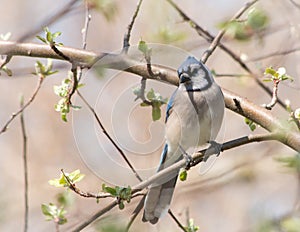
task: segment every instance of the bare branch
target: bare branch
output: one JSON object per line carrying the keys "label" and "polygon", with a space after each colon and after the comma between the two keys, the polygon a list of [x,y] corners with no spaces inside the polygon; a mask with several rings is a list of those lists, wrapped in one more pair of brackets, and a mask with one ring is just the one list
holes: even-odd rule
{"label": "bare branch", "polygon": [[300,47],[298,47],[284,51],[280,52],[275,52],[268,54],[256,57],[249,59],[250,62],[254,62],[269,58],[276,56],[281,56],[296,52],[300,51]]}
{"label": "bare branch", "polygon": [[[221,145],[221,151],[229,150],[230,149],[243,145],[255,142],[258,142],[272,140],[278,140],[280,136],[279,134],[275,133],[268,133],[266,134],[256,135],[252,135],[246,136],[226,142]],[[170,174],[180,170],[180,168],[184,168],[186,165],[186,161],[187,160],[183,159],[174,164],[162,170],[150,177],[146,180],[132,187],[133,191],[133,193],[145,188],[151,184],[154,183],[158,182]],[[191,157],[192,157],[192,162],[191,167],[196,165],[201,162],[206,158],[212,155],[216,154],[216,150],[214,147],[210,147],[210,148],[202,150],[193,154]]]}
{"label": "bare branch", "polygon": [[293,5],[299,9],[300,9],[300,4],[295,2],[294,0],[290,0],[290,1]]}
{"label": "bare branch", "polygon": [[43,21],[42,23],[35,27],[31,30],[27,31],[26,34],[25,34],[18,39],[17,40],[18,42],[22,42],[33,36],[37,35],[43,28],[50,25],[59,19],[64,16],[74,8],[72,7],[76,4],[75,3],[79,2],[79,0],[71,0],[69,3],[60,10]]}
{"label": "bare branch", "polygon": [[273,89],[273,93],[272,98],[270,103],[266,104],[263,105],[263,107],[269,110],[273,110],[272,109],[275,105],[277,103],[278,97],[277,92],[278,94],[278,86],[280,82],[280,80],[274,80],[273,82],[274,84]]}
{"label": "bare branch", "polygon": [[[252,70],[247,66],[245,62],[242,61],[240,57],[236,54],[229,48],[225,45],[223,43],[219,42],[218,46],[225,52],[233,59],[246,71],[253,77],[256,82],[265,92],[271,96],[272,96],[272,90],[268,88]],[[184,21],[189,22],[189,26],[190,24],[202,38],[203,37],[206,41],[210,43],[214,40],[215,40],[215,37],[206,30],[204,29],[183,12],[172,0],[167,0],[175,9],[180,15],[183,19]],[[286,106],[284,102],[279,97],[277,100],[280,105],[286,110]]]}
{"label": "bare branch", "polygon": [[[25,124],[24,116],[24,112],[22,111],[20,115],[21,128],[23,141],[23,157],[24,175],[24,183],[25,187],[24,190],[25,208],[25,212],[24,221],[25,219],[24,226],[24,232],[27,232],[28,230],[28,212],[29,208],[28,197],[28,174],[27,155],[27,138]],[[23,108],[24,106],[23,96],[21,99],[20,107]]]}
{"label": "bare branch", "polygon": [[186,229],[180,222],[172,212],[169,208],[168,212],[171,217],[182,231],[186,232]]}
{"label": "bare branch", "polygon": [[[133,187],[132,188],[132,194],[135,196],[139,196],[134,194],[140,191],[153,183],[162,179],[169,175],[169,173],[174,173],[172,172],[177,171],[181,168],[186,166],[186,162],[183,158],[182,160],[166,168],[155,174],[146,180],[141,182]],[[274,133],[269,134],[255,135],[251,135],[240,138],[226,142],[226,143],[222,144],[222,151],[224,151],[236,147],[250,143],[270,140],[274,140],[278,139],[278,134]],[[97,219],[101,216],[108,212],[117,205],[119,201],[115,200],[107,206],[82,223],[71,231],[80,231],[87,226]],[[193,162],[193,166],[194,166],[203,161],[204,157],[206,157],[215,154],[215,149],[207,150],[209,149],[205,149],[192,155]],[[140,210],[142,207],[136,207]]]}
{"label": "bare branch", "polygon": [[[97,65],[101,65],[106,68],[126,71],[149,79],[153,79],[169,83],[174,85],[178,85],[178,78],[177,73],[174,69],[160,65],[152,65],[153,72],[161,74],[158,76],[150,76],[144,63],[134,60],[123,54],[96,54],[96,53],[78,49],[63,47],[59,49],[74,61],[78,62],[87,67],[89,67],[97,61],[98,61]],[[284,136],[280,141],[295,150],[300,150],[300,133],[292,129],[287,128],[281,121],[275,117],[269,112],[263,108],[256,105],[250,101],[242,97],[223,88],[222,90],[224,95],[226,107],[231,110],[254,121],[269,131],[277,131]],[[45,57],[57,59],[63,59],[52,51],[49,46],[32,44],[21,44],[10,42],[6,42],[0,41],[0,54],[26,56]],[[278,99],[278,103],[280,103],[280,99]]]}
{"label": "bare branch", "polygon": [[111,195],[106,193],[95,193],[85,192],[79,189],[70,179],[65,173],[63,169],[61,169],[61,171],[64,177],[67,181],[69,185],[69,189],[70,189],[77,194],[83,197],[88,198],[93,198],[98,199],[103,198],[107,198],[111,197],[113,198],[115,197]]}
{"label": "bare branch", "polygon": [[88,0],[85,0],[85,12],[86,10],[85,16],[85,20],[84,27],[81,32],[83,36],[82,39],[82,47],[85,51],[87,44],[87,37],[89,25],[91,18],[90,10],[89,5],[89,4]]}
{"label": "bare branch", "polygon": [[[215,37],[211,43],[210,47],[206,50],[204,54],[203,54],[201,59],[203,63],[207,63],[206,62],[209,57],[214,51],[219,44],[222,38],[226,31],[226,29],[224,29],[220,31],[219,32],[216,37]],[[236,13],[231,20],[232,21],[239,18],[240,16],[254,4],[259,0],[254,0],[249,2]]]}
{"label": "bare branch", "polygon": [[1,59],[1,64],[0,62],[1,66],[0,64],[0,70],[7,64],[9,63],[12,57],[12,56],[7,55],[5,58]]}
{"label": "bare branch", "polygon": [[12,114],[10,118],[5,124],[0,131],[0,135],[6,131],[9,125],[14,119],[17,116],[25,110],[34,100],[36,96],[39,91],[44,80],[44,77],[42,76],[40,76],[39,79],[37,86],[34,92],[28,101],[21,107],[20,108],[17,112]]}
{"label": "bare branch", "polygon": [[214,74],[216,78],[217,77],[245,77],[243,76],[252,77],[248,74],[232,74],[226,73],[228,74],[224,73],[224,74],[219,73],[217,74],[218,73]]}
{"label": "bare branch", "polygon": [[127,53],[130,46],[130,42],[129,44],[132,29],[137,16],[139,12],[140,8],[141,5],[143,0],[138,0],[137,6],[135,11],[132,17],[130,24],[128,25],[126,34],[124,35],[123,44],[123,52]]}
{"label": "bare branch", "polygon": [[103,215],[108,212],[116,206],[118,205],[118,200],[114,200],[114,201],[110,203],[110,204],[103,208],[99,211],[86,220],[82,222],[77,226],[73,229],[70,231],[74,232],[77,232],[82,230],[96,220]]}
{"label": "bare branch", "polygon": [[71,99],[75,92],[78,87],[78,81],[81,76],[82,73],[80,69],[80,72],[78,72],[78,68],[77,64],[73,62],[72,65],[71,71],[73,75],[71,76],[73,77],[72,80],[72,87],[69,93],[68,94],[68,104],[72,105]]}
{"label": "bare branch", "polygon": [[108,133],[101,122],[100,119],[94,109],[81,94],[77,89],[77,93],[78,95],[87,106],[89,109],[93,114],[96,120],[102,131],[109,140],[118,151],[121,155],[122,157],[135,175],[138,180],[141,181],[142,181],[142,179],[137,172],[123,151],[116,143]]}
{"label": "bare branch", "polygon": [[142,199],[141,199],[135,209],[132,214],[129,222],[126,227],[126,232],[128,232],[130,228],[137,216],[143,208],[145,199],[146,198],[146,194],[145,193]]}

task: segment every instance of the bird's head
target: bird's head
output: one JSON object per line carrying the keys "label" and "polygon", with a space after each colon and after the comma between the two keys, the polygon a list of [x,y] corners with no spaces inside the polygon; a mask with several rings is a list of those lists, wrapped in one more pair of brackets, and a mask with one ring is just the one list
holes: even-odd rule
{"label": "bird's head", "polygon": [[189,56],[181,65],[178,69],[177,71],[179,79],[180,85],[185,85],[187,90],[194,90],[199,89],[199,90],[207,88],[211,85],[213,81],[211,73],[206,66],[195,58],[191,56]]}

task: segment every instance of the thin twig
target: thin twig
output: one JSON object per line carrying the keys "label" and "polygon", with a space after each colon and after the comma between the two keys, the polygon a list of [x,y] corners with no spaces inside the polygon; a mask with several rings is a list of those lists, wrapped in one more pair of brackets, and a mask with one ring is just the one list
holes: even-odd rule
{"label": "thin twig", "polygon": [[180,222],[172,212],[169,208],[168,212],[171,217],[182,231],[186,232],[186,229]]}
{"label": "thin twig", "polygon": [[300,9],[300,4],[295,2],[294,0],[290,0],[290,1],[293,5],[299,9]]}
{"label": "thin twig", "polygon": [[143,194],[143,198],[141,199],[136,207],[133,212],[131,216],[130,220],[127,225],[126,228],[126,230],[124,231],[128,232],[130,228],[137,216],[143,208],[145,199],[146,198],[146,194]]}
{"label": "thin twig", "polygon": [[0,70],[7,64],[9,63],[12,58],[12,56],[8,55],[4,58],[2,59],[1,60]]}
{"label": "thin twig", "polygon": [[63,169],[61,169],[61,171],[64,177],[67,181],[69,185],[69,188],[77,194],[83,197],[88,198],[93,198],[98,199],[103,198],[107,198],[111,197],[113,198],[115,197],[110,194],[102,193],[95,193],[85,192],[79,189],[65,173]]}
{"label": "thin twig", "polygon": [[153,103],[152,102],[147,100],[145,96],[146,82],[147,80],[148,79],[143,77],[141,80],[141,84],[140,91],[136,98],[135,97],[135,101],[139,99],[141,99],[143,102],[144,103],[148,105],[153,105]]}
{"label": "thin twig", "polygon": [[97,212],[89,218],[81,223],[73,229],[70,231],[74,232],[78,232],[82,230],[96,220],[103,215],[108,212],[116,206],[118,205],[118,200],[114,200],[114,201],[110,203],[110,204],[103,208],[99,211]]}
{"label": "thin twig", "polygon": [[30,31],[26,31],[26,33],[18,39],[17,40],[18,42],[22,42],[33,36],[34,36],[40,32],[45,26],[49,26],[50,25],[59,19],[64,16],[73,9],[74,4],[77,2],[79,2],[79,0],[71,0],[69,3],[60,10],[53,15],[53,14],[31,30]]}
{"label": "thin twig", "polygon": [[273,90],[272,98],[270,102],[271,103],[265,104],[263,104],[263,107],[269,110],[273,110],[272,109],[275,105],[277,103],[278,97],[278,88],[280,81],[281,80],[274,80],[273,83],[274,83]]}
{"label": "thin twig", "polygon": [[294,211],[299,211],[300,207],[300,171],[298,168],[296,173],[297,183],[297,189],[296,193],[297,192],[295,201],[294,206]]}
{"label": "thin twig", "polygon": [[51,49],[58,55],[63,58],[63,59],[72,63],[72,62],[71,58],[66,55],[58,49],[54,43],[50,44]]}
{"label": "thin twig", "polygon": [[256,57],[249,59],[250,62],[254,62],[269,58],[276,56],[281,56],[296,52],[300,51],[300,47],[298,47],[284,51],[279,52],[275,52],[268,54]]}
{"label": "thin twig", "polygon": [[[28,174],[27,155],[27,138],[25,124],[24,116],[24,112],[22,111],[20,115],[21,127],[23,142],[23,157],[24,175],[24,186],[25,184],[24,190],[25,208],[25,212],[24,221],[25,219],[24,226],[24,232],[27,232],[28,230],[28,213],[29,209],[28,196]],[[20,107],[23,108],[24,106],[23,95],[21,98]]]}
{"label": "thin twig", "polygon": [[129,44],[132,29],[135,22],[137,16],[139,12],[140,8],[141,5],[143,0],[138,0],[137,6],[135,11],[132,17],[130,24],[128,25],[126,34],[124,35],[123,44],[123,52],[127,53],[130,46],[130,42]]}
{"label": "thin twig", "polygon": [[59,224],[57,219],[55,222],[54,220],[55,226],[55,231],[57,232],[61,231],[59,229]]}
{"label": "thin twig", "polygon": [[[203,54],[201,59],[203,63],[207,63],[206,62],[209,57],[214,51],[219,44],[222,38],[226,31],[226,29],[224,29],[220,31],[219,32],[216,37],[215,37],[211,43],[210,47],[206,50],[204,54]],[[245,6],[240,9],[233,17],[231,20],[232,21],[239,18],[240,16],[254,4],[259,0],[254,0],[245,4]]]}
{"label": "thin twig", "polygon": [[2,128],[0,132],[0,134],[4,133],[7,129],[9,125],[14,119],[17,116],[21,113],[32,103],[40,89],[43,82],[44,78],[43,76],[40,76],[39,79],[37,86],[34,92],[28,101],[21,107],[20,108],[17,112],[12,114],[10,118],[5,124]]}
{"label": "thin twig", "polygon": [[241,77],[245,77],[245,76],[249,77],[252,75],[246,74],[228,74],[230,73],[226,74],[227,73],[221,74],[222,73],[218,74],[217,73],[213,75],[216,77],[239,77],[237,78]]}
{"label": "thin twig", "polygon": [[89,1],[87,0],[85,0],[85,20],[84,27],[81,32],[82,34],[82,47],[85,51],[87,44],[87,37],[89,25],[90,21],[91,21],[91,17],[89,5]]}
{"label": "thin twig", "polygon": [[123,151],[116,143],[108,133],[101,122],[97,114],[94,109],[81,94],[77,89],[77,93],[78,95],[87,106],[88,108],[93,114],[96,120],[102,131],[105,135],[110,141],[113,145],[118,151],[121,155],[122,157],[135,175],[138,180],[141,181],[142,181],[142,179],[133,166],[128,159]]}
{"label": "thin twig", "polygon": [[68,104],[72,105],[71,99],[75,92],[78,87],[78,81],[82,74],[82,73],[81,69],[78,75],[78,65],[74,62],[73,61],[71,71],[73,75],[72,74],[73,78],[71,91],[68,94]]}

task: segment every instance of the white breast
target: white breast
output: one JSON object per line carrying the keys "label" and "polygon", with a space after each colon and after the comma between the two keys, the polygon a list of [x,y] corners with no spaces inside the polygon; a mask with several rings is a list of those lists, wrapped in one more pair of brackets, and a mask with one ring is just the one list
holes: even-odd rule
{"label": "white breast", "polygon": [[187,92],[185,89],[179,88],[174,99],[174,106],[166,124],[166,138],[169,148],[168,156],[172,156],[172,160],[177,158],[183,153],[179,148],[179,144],[185,151],[192,147],[197,147],[205,144],[210,141],[215,139],[221,126],[224,112],[224,100],[223,95],[219,87],[215,82],[209,89],[203,91]]}

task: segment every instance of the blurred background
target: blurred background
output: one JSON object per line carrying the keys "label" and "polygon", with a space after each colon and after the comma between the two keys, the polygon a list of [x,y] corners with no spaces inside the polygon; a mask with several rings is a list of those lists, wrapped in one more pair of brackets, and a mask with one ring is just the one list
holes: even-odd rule
{"label": "blurred background", "polygon": [[[224,152],[217,158],[213,157],[206,163],[189,170],[187,182],[178,181],[171,207],[172,211],[185,226],[190,217],[201,231],[209,232],[220,231],[290,231],[293,227],[299,230],[300,219],[289,214],[300,199],[298,172],[277,161],[279,157],[295,157],[294,151],[276,142],[265,142],[243,146]],[[74,99],[75,104],[82,106],[81,110],[69,114],[67,123],[61,120],[60,114],[53,108],[60,98],[53,92],[53,86],[58,85],[67,77],[70,66],[67,62],[53,61],[57,74],[47,77],[36,98],[24,113],[28,142],[29,193],[29,231],[55,231],[55,223],[46,221],[41,211],[41,204],[56,203],[61,193],[70,205],[66,207],[68,223],[60,226],[60,231],[69,231],[108,204],[111,200],[100,200],[98,204],[94,199],[85,199],[63,189],[49,185],[48,180],[59,177],[62,167],[67,173],[79,169],[86,177],[77,185],[82,191],[100,192],[102,183],[109,185],[134,185],[137,181],[117,152],[102,133],[86,106],[78,98]],[[281,99],[290,101],[293,109],[300,108],[299,97],[299,51],[259,60],[262,55],[299,48],[300,24],[300,2],[284,0],[260,1],[254,6],[259,19],[257,28],[243,28],[225,23],[247,2],[240,0],[188,0],[176,2],[183,11],[205,29],[215,35],[221,27],[228,27],[229,31],[222,41],[239,56],[262,78],[266,67],[273,66],[275,70],[284,66],[288,74],[294,78],[294,82],[286,81],[279,85],[279,95]],[[162,119],[152,122],[150,107],[139,107],[132,90],[139,86],[140,78],[134,75],[110,70],[98,70],[97,66],[91,70],[84,71],[82,81],[85,85],[81,92],[95,109],[107,130],[122,148],[144,178],[154,173],[163,144],[165,106],[162,106]],[[192,29],[165,0],[144,0],[132,31],[130,55],[138,60],[144,60],[136,45],[142,39],[153,48],[153,63],[162,64],[176,69],[189,54],[200,57],[209,44]],[[24,224],[24,181],[22,153],[22,136],[19,117],[16,117],[6,132],[0,135],[0,209],[0,231],[21,231]],[[136,7],[137,0],[92,0],[91,18],[87,39],[87,51],[118,53],[122,47],[123,37]],[[43,23],[62,9],[69,1],[1,0],[0,13],[0,34],[11,33],[10,41],[15,41],[35,28],[40,29],[38,33],[30,35],[24,42],[41,43],[35,35],[45,36],[42,31]],[[39,79],[32,74],[36,60],[46,63],[45,59],[22,57],[14,57],[7,66],[14,73],[10,78],[2,71],[0,78],[0,128],[19,109],[20,95],[27,101],[33,93]],[[209,59],[207,65],[216,75],[216,81],[223,87],[244,96],[259,105],[270,102],[270,98],[236,62],[218,48]],[[68,12],[48,27],[51,32],[61,31],[62,35],[56,40],[69,47],[82,48],[82,30],[85,20],[85,3],[79,0]],[[134,199],[123,211],[114,208],[102,219],[87,227],[84,231],[119,231],[126,225],[138,199]],[[261,127],[251,131],[243,118],[227,110],[218,140],[222,142],[249,134],[265,132]],[[174,221],[167,215],[155,226],[141,222],[140,214],[132,226],[131,231],[180,231]],[[154,81],[147,81],[147,92],[152,88],[168,99],[176,87]],[[289,118],[288,113],[278,105],[271,111],[284,121]],[[266,83],[271,89],[273,83]]]}

